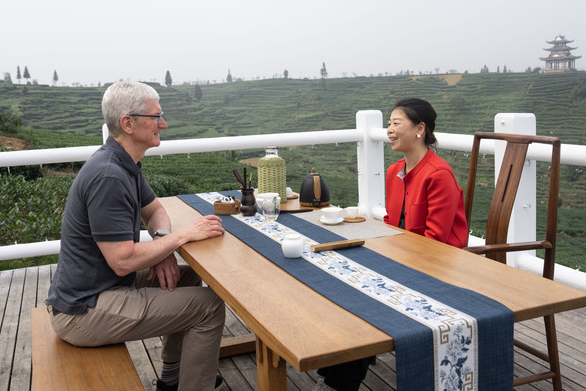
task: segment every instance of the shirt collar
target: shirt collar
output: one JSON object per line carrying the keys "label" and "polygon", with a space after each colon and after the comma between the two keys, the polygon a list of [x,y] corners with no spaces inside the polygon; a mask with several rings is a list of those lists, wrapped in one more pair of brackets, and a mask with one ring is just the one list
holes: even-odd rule
{"label": "shirt collar", "polygon": [[404,179],[408,174],[410,178],[411,177],[415,175],[420,171],[422,167],[424,167],[428,160],[435,154],[431,148],[428,148],[428,150],[422,159],[410,172],[406,174],[405,172],[406,166],[406,162],[404,162],[404,166],[402,170],[396,175],[398,176],[402,179]]}
{"label": "shirt collar", "polygon": [[135,163],[131,157],[119,143],[112,137],[108,137],[104,146],[107,149],[113,151],[115,155],[119,160],[122,166],[130,173],[135,176],[141,174],[141,162]]}
{"label": "shirt collar", "polygon": [[397,173],[397,177],[401,178],[402,179],[406,176],[405,171],[405,166]]}

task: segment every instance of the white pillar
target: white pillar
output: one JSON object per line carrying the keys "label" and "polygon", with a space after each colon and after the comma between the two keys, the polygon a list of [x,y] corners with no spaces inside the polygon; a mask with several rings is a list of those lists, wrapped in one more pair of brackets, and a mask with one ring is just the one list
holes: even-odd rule
{"label": "white pillar", "polygon": [[377,110],[370,110],[366,111],[359,111],[356,115],[357,131],[361,133],[362,138],[357,144],[358,187],[359,203],[359,214],[376,218],[380,220],[384,217],[385,203],[385,178],[384,155],[384,143],[381,141],[376,141],[376,137],[371,137],[371,133],[381,131],[383,127],[382,112]]}
{"label": "white pillar", "polygon": [[103,144],[105,144],[107,139],[109,135],[109,130],[106,124],[104,123],[102,127],[102,132]]}
{"label": "white pillar", "polygon": [[[517,193],[509,226],[508,237],[509,242],[532,241],[536,240],[536,160],[526,160],[525,165]],[[495,133],[510,133],[528,135],[536,135],[536,119],[534,114],[530,113],[500,113],[495,116],[494,123],[494,129]],[[499,173],[505,149],[505,141],[495,141],[495,184]],[[512,252],[507,254],[507,264],[517,267],[517,258],[523,253],[535,256],[535,249],[522,252]]]}

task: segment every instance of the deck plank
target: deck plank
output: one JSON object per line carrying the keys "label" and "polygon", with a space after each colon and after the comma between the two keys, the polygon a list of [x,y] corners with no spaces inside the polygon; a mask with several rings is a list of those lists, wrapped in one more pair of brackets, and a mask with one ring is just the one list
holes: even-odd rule
{"label": "deck plank", "polygon": [[[0,355],[9,345],[9,340],[7,335],[5,338],[3,330],[4,319],[11,283],[13,272],[12,270],[0,271],[0,314],[2,317],[0,320]],[[0,391],[7,390],[9,389],[11,370],[11,362],[6,361],[3,357],[0,357]]]}
{"label": "deck plank", "polygon": [[152,384],[152,380],[157,378],[157,375],[151,361],[143,342],[144,341],[134,341],[126,342],[126,345],[132,360],[145,390],[155,390],[157,387]]}
{"label": "deck plank", "polygon": [[13,364],[11,388],[25,390],[31,388],[31,362],[32,358],[31,345],[30,341],[31,337],[30,309],[35,307],[37,294],[38,276],[38,268],[28,268],[26,273],[20,311],[19,323],[15,350]]}
{"label": "deck plank", "polygon": [[[55,264],[38,267],[4,271],[0,273],[0,391],[17,391],[30,390],[30,350],[30,309],[44,305],[52,276],[55,270]],[[586,391],[586,331],[583,326],[586,322],[586,307],[556,315],[563,386],[565,391]],[[126,343],[145,390],[155,390],[152,382],[160,372],[162,364],[161,357],[162,342],[160,337]],[[252,391],[257,389],[255,353],[248,353],[219,360],[219,370],[228,385],[223,390]],[[371,366],[360,391],[379,391],[396,390],[395,356],[391,352],[377,356],[377,364]],[[545,348],[543,324],[540,318],[517,323],[515,327],[516,337],[535,346]],[[299,372],[287,364],[287,386],[289,391],[311,391],[319,377],[315,371]],[[545,371],[544,363],[515,348],[515,376],[522,376],[528,372]],[[248,334],[252,331],[227,305],[224,336],[236,336]],[[515,387],[515,391],[548,391],[552,389],[550,381]]]}
{"label": "deck plank", "polygon": [[[26,269],[18,269],[13,270],[12,277],[10,282],[8,295],[6,301],[6,306],[3,314],[2,325],[0,332],[0,369],[0,389],[8,389],[11,381],[14,352],[17,337],[19,322],[19,316],[21,305],[22,293],[24,288],[24,284]],[[4,372],[4,368],[9,369]]]}
{"label": "deck plank", "polygon": [[36,307],[44,306],[45,304],[44,302],[48,295],[49,288],[51,283],[53,273],[51,265],[45,265],[39,267],[39,277],[38,281],[37,294]]}

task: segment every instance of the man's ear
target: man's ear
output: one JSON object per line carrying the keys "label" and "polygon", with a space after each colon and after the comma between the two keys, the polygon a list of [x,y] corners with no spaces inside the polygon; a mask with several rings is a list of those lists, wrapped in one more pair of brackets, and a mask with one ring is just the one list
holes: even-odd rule
{"label": "man's ear", "polygon": [[133,133],[133,119],[131,116],[125,115],[120,118],[120,127],[122,131],[129,135]]}

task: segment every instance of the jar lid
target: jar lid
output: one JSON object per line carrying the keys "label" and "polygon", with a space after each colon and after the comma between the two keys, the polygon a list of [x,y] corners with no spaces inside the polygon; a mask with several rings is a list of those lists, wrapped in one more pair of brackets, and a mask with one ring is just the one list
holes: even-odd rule
{"label": "jar lid", "polygon": [[278,157],[278,150],[276,146],[267,146],[265,150],[266,156],[267,157]]}
{"label": "jar lid", "polygon": [[289,233],[284,236],[284,239],[297,239],[302,237],[299,234],[295,233]]}

